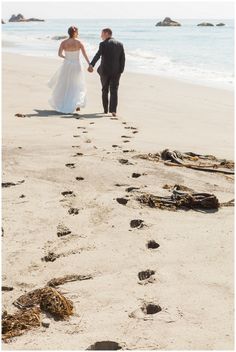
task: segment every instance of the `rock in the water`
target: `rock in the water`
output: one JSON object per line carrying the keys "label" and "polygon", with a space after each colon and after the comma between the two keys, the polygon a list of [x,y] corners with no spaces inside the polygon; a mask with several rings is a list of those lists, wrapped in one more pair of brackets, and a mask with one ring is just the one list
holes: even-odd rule
{"label": "rock in the water", "polygon": [[197,25],[198,26],[215,26],[211,23],[207,22],[203,22]]}
{"label": "rock in the water", "polygon": [[1,20],[1,24],[5,24],[4,20],[2,18]]}
{"label": "rock in the water", "polygon": [[21,14],[17,14],[19,15],[12,15],[10,19],[9,18],[9,22],[30,22],[35,21],[40,22],[44,22],[44,20],[43,19],[31,18],[27,19]]}
{"label": "rock in the water", "polygon": [[225,24],[223,23],[220,23],[216,24],[216,26],[225,26]]}
{"label": "rock in the water", "polygon": [[62,40],[68,38],[66,35],[62,35],[60,36],[54,36],[50,39],[55,40]]}
{"label": "rock in the water", "polygon": [[166,17],[164,20],[157,23],[156,26],[180,26],[182,25],[178,22],[171,20],[171,18],[170,17]]}

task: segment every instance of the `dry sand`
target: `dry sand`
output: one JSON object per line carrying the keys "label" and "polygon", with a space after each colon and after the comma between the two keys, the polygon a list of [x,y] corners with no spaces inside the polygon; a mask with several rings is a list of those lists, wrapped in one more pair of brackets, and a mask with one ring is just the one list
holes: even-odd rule
{"label": "dry sand", "polygon": [[[222,203],[233,198],[233,178],[223,175],[172,167],[150,161],[131,158],[136,154],[144,152],[156,152],[167,148],[213,155],[224,158],[233,158],[233,96],[231,92],[184,83],[158,77],[126,73],[121,77],[119,115],[117,121],[101,114],[100,83],[97,74],[87,74],[88,92],[88,106],[82,111],[79,119],[65,117],[51,112],[47,101],[51,92],[45,84],[60,64],[59,60],[24,57],[19,55],[3,54],[3,182],[26,181],[18,185],[3,189],[3,285],[14,286],[14,291],[3,293],[3,307],[12,312],[16,310],[11,303],[23,293],[45,285],[50,279],[68,274],[92,274],[94,279],[67,283],[60,290],[75,304],[76,314],[67,321],[51,321],[49,329],[42,327],[15,338],[9,344],[3,344],[4,350],[75,350],[84,349],[98,341],[108,340],[117,342],[129,349],[164,349],[168,350],[205,349],[233,349],[233,207],[223,208],[217,212],[171,211],[142,207],[132,198],[125,206],[117,203],[116,198],[125,196],[127,186],[136,186],[156,194],[169,194],[162,188],[164,184],[181,184],[199,191],[214,193]],[[153,315],[143,315],[140,309],[145,302],[159,304],[163,311]],[[138,279],[138,273],[147,269],[155,270],[155,281],[141,285]],[[61,238],[57,237],[57,226],[61,222],[73,232]],[[49,251],[65,255],[52,262],[40,261]],[[130,229],[131,219],[144,219],[146,226],[141,229]],[[154,240],[161,246],[154,250],[147,249],[146,245],[149,240]],[[74,191],[75,197],[62,197],[62,191]],[[79,215],[67,214],[70,207],[79,208]],[[120,158],[127,158],[132,164],[126,166],[118,162]],[[124,126],[132,126],[138,128],[138,133],[134,134]],[[145,173],[139,178],[131,178],[133,172]],[[15,113],[27,114],[26,118],[16,118]],[[66,163],[74,163],[76,168],[65,167]],[[124,149],[136,151],[124,153]],[[75,177],[84,177],[78,182]],[[132,136],[126,139],[121,135]],[[81,151],[81,156],[74,155]]]}

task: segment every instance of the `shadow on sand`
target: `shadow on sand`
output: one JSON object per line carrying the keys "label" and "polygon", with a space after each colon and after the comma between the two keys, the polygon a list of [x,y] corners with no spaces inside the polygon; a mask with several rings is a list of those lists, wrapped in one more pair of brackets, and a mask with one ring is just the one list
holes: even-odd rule
{"label": "shadow on sand", "polygon": [[101,118],[105,115],[101,113],[93,113],[87,114],[79,113],[81,114],[76,113],[72,114],[65,114],[52,110],[40,110],[36,109],[34,111],[37,113],[33,114],[26,114],[25,116],[30,118],[35,117],[56,117],[65,118],[84,119],[94,119]]}

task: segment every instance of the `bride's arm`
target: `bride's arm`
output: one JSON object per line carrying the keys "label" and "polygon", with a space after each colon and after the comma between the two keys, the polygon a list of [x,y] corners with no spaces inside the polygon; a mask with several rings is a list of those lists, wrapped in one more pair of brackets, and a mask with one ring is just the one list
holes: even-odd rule
{"label": "bride's arm", "polygon": [[65,60],[65,56],[63,54],[63,49],[64,51],[63,45],[63,41],[60,45],[58,52],[58,56],[64,58]]}
{"label": "bride's arm", "polygon": [[86,52],[83,44],[80,42],[80,47],[83,55],[85,59],[88,64],[89,65],[90,65],[90,61],[89,60]]}

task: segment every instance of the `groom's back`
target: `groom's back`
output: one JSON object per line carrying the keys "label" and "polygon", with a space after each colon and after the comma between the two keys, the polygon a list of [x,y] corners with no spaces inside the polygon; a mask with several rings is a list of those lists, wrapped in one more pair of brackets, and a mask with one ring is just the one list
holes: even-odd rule
{"label": "groom's back", "polygon": [[124,69],[125,59],[123,44],[113,38],[109,38],[101,43],[102,55],[101,65],[101,69],[102,73],[111,75],[115,74],[122,73]]}

